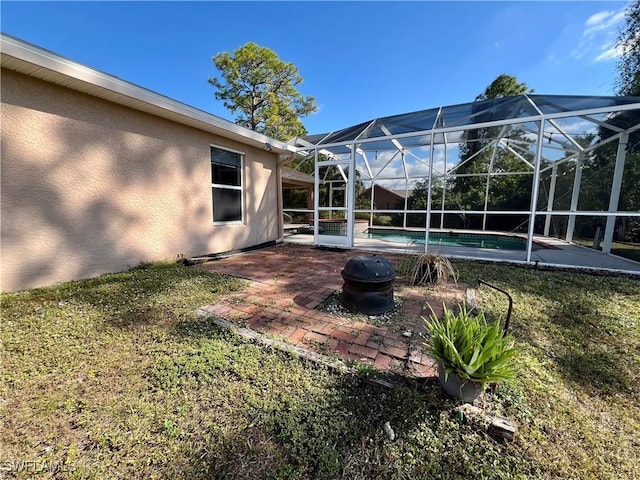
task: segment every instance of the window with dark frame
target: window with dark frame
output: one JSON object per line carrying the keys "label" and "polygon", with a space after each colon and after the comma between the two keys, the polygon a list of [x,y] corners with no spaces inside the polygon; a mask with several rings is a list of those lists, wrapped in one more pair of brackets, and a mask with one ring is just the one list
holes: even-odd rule
{"label": "window with dark frame", "polygon": [[212,188],[213,219],[214,223],[231,222],[243,222],[243,182],[242,173],[243,155],[240,153],[222,149],[217,147],[211,146],[211,166]]}

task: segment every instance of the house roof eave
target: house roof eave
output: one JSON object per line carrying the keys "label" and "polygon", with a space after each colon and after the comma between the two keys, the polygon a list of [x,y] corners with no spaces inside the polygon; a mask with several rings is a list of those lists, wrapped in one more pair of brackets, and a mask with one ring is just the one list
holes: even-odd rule
{"label": "house roof eave", "polygon": [[0,37],[1,67],[11,70],[137,110],[170,120],[266,150],[283,157],[293,156],[296,149],[291,145],[272,138],[145,88],[66,58],[47,50],[2,33]]}

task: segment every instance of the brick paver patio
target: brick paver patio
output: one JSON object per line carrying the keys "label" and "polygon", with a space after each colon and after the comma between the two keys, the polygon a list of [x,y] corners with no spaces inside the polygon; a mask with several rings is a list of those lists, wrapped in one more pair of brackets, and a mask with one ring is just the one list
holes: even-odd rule
{"label": "brick paver patio", "polygon": [[[318,306],[343,286],[341,270],[349,259],[365,252],[354,250],[339,251],[292,244],[280,244],[269,247],[204,263],[198,266],[211,271],[240,277],[252,281],[248,289],[225,296],[214,305],[203,306],[202,310],[212,315],[265,334],[278,337],[298,346],[343,359],[355,360],[373,365],[376,369],[389,371],[415,377],[435,376],[434,361],[422,352],[423,317],[429,317],[431,306],[437,314],[441,313],[443,300],[453,303],[461,301],[463,292],[458,288],[428,289],[424,287],[409,287],[398,277],[394,284],[394,294],[402,303],[392,325],[386,328],[319,310]],[[384,253],[384,257],[397,268],[401,255]]]}

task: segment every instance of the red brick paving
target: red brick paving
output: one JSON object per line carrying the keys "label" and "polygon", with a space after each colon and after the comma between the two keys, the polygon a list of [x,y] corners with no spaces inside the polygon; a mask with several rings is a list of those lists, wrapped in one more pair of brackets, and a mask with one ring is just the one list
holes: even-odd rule
{"label": "red brick paving", "polygon": [[[422,334],[425,330],[422,318],[430,316],[429,304],[438,315],[442,308],[443,297],[431,290],[408,287],[398,278],[394,285],[394,295],[404,298],[398,316],[403,319],[402,330],[412,331],[411,337],[374,325],[337,316],[314,309],[342,286],[341,270],[349,259],[364,252],[355,250],[335,251],[299,245],[280,244],[266,248],[207,262],[197,267],[250,280],[252,284],[244,291],[221,298],[217,304],[203,307],[210,314],[248,327],[262,333],[277,335],[296,345],[333,354],[341,358],[369,363],[379,370],[392,370],[409,376],[424,377],[436,375],[432,359],[422,352]],[[459,301],[461,292],[446,292],[446,302]],[[401,257],[396,254],[383,254],[393,265],[397,265]]]}

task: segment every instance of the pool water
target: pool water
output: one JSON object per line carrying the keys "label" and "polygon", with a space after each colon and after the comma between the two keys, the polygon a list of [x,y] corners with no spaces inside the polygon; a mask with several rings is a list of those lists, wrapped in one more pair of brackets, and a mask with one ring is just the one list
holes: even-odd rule
{"label": "pool water", "polygon": [[[429,237],[429,245],[440,246],[468,247],[507,250],[526,250],[526,238],[506,235],[447,232],[430,232]],[[408,244],[424,244],[425,238],[425,233],[418,231],[410,231],[398,229],[382,229],[370,228],[361,236],[364,238],[384,240],[392,242]]]}

